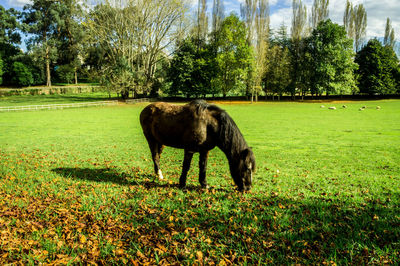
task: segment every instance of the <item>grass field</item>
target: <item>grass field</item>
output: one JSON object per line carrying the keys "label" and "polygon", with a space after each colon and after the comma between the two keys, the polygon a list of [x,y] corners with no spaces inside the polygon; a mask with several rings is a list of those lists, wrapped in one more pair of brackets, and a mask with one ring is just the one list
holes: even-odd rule
{"label": "grass field", "polygon": [[[184,151],[166,148],[163,153],[160,165],[166,180],[153,182],[153,168],[149,151],[138,122],[138,116],[145,104],[106,107],[30,112],[0,113],[0,263],[21,262],[25,264],[52,263],[74,263],[187,264],[316,264],[400,264],[400,100],[388,100],[373,102],[346,102],[348,108],[335,110],[320,109],[321,103],[294,103],[220,104],[235,120],[255,154],[258,165],[253,188],[249,193],[236,192],[224,154],[216,148],[210,154],[207,179],[211,189],[201,190],[197,181],[198,157],[194,157],[188,179],[188,189],[185,193],[177,188]],[[323,105],[340,107],[342,103],[330,102]],[[364,111],[358,111],[362,105],[368,106]]]}

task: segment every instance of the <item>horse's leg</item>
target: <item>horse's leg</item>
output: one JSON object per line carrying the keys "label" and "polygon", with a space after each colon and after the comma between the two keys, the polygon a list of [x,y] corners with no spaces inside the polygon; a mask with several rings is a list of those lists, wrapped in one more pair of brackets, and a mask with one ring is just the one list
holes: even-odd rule
{"label": "horse's leg", "polygon": [[193,152],[190,152],[186,150],[184,152],[184,158],[182,170],[181,177],[180,175],[179,187],[182,189],[186,187],[186,182],[187,174],[190,168],[191,161],[193,156]]}
{"label": "horse's leg", "polygon": [[163,149],[163,145],[155,141],[148,141],[151,152],[154,165],[154,170],[157,177],[161,180],[164,178],[160,169],[159,163],[160,161],[160,156]]}
{"label": "horse's leg", "polygon": [[208,150],[206,151],[202,151],[200,152],[199,163],[199,181],[201,185],[203,188],[207,188],[206,173],[207,164],[209,152]]}

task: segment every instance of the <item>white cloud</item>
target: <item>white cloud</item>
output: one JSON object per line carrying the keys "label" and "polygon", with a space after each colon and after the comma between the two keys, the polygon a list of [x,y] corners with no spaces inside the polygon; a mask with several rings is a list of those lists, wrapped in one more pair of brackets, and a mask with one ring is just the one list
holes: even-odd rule
{"label": "white cloud", "polygon": [[282,24],[283,22],[287,27],[288,31],[290,31],[291,20],[292,16],[292,9],[291,7],[289,8],[283,8],[276,10],[270,14],[270,27],[273,29],[278,29]]}
{"label": "white cloud", "polygon": [[11,7],[18,8],[22,7],[27,4],[31,4],[32,2],[32,0],[8,0],[8,5]]}

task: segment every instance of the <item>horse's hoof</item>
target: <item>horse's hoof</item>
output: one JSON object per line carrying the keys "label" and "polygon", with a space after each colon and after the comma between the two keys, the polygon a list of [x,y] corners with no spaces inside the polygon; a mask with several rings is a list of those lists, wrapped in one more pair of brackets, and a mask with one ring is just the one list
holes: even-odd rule
{"label": "horse's hoof", "polygon": [[201,185],[201,188],[206,190],[210,188],[209,187],[208,185]]}
{"label": "horse's hoof", "polygon": [[159,180],[163,180],[164,178],[162,174],[161,170],[158,170],[158,176]]}

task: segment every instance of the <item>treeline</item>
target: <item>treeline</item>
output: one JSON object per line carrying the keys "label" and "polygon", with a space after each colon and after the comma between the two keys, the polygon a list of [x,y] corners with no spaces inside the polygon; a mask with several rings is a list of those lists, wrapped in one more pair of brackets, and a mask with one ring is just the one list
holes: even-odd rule
{"label": "treeline", "polygon": [[[20,11],[0,8],[0,84],[11,86],[26,86],[42,84],[49,86],[54,82],[76,83],[80,80],[98,82],[110,91],[119,93],[123,98],[141,95],[163,95],[193,97],[239,95],[244,95],[256,100],[259,95],[270,95],[279,97],[283,95],[344,95],[361,93],[374,94],[400,94],[400,70],[398,57],[394,51],[395,35],[388,17],[383,42],[376,39],[366,40],[367,15],[363,4],[354,6],[347,0],[343,17],[343,26],[329,21],[329,0],[314,0],[310,15],[302,0],[292,0],[293,15],[289,35],[287,26],[283,24],[276,30],[269,27],[269,0],[247,0],[241,5],[240,15],[232,14],[225,16],[222,0],[213,1],[211,16],[207,16],[207,0],[199,0],[195,11],[187,0],[142,0],[100,1],[94,5],[92,0],[86,5],[77,0],[34,0]],[[26,34],[26,53],[20,49],[21,34]]]}

